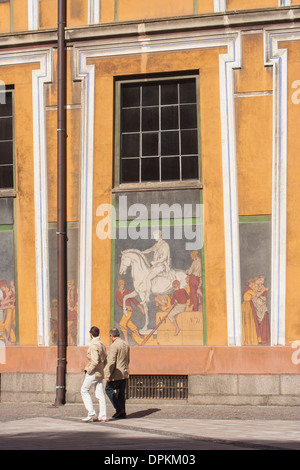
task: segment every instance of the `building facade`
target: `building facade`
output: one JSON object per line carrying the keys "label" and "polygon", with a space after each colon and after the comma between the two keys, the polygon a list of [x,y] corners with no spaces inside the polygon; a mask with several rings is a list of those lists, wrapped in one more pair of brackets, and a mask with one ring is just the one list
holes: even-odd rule
{"label": "building facade", "polygon": [[[300,139],[300,3],[294,0],[71,0],[67,2],[66,44],[67,48],[67,303],[68,307],[67,400],[77,401],[91,325],[100,326],[102,340],[109,346],[109,329],[115,325],[131,346],[131,374],[138,391],[135,396],[152,396],[143,391],[146,380],[151,377],[154,389],[163,389],[166,378],[176,378],[177,388],[186,379],[188,391],[181,396],[194,403],[269,404],[299,404],[300,290],[300,257],[298,247],[300,192],[298,182]],[[55,392],[57,329],[57,52],[57,0],[0,0],[0,284],[1,400],[15,400],[22,389],[26,399],[48,401]]]}

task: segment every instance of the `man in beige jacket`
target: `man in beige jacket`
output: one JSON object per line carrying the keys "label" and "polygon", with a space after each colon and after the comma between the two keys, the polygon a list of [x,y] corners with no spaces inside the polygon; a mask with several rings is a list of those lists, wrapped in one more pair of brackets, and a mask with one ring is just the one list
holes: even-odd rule
{"label": "man in beige jacket", "polygon": [[126,384],[129,376],[129,345],[120,338],[120,334],[117,328],[110,329],[110,336],[112,343],[109,349],[106,366],[104,372],[107,383],[106,384],[106,393],[110,400],[116,411],[112,418],[121,419],[126,418],[125,401]]}
{"label": "man in beige jacket", "polygon": [[90,331],[91,342],[87,352],[87,357],[89,361],[85,368],[85,377],[81,389],[81,394],[85,407],[88,412],[88,416],[81,421],[88,422],[97,420],[97,416],[94,408],[92,399],[89,392],[92,386],[95,385],[95,395],[99,402],[99,412],[98,421],[107,421],[106,410],[106,402],[103,385],[104,373],[104,368],[106,364],[107,358],[105,345],[101,341],[99,335],[99,328],[94,326]]}

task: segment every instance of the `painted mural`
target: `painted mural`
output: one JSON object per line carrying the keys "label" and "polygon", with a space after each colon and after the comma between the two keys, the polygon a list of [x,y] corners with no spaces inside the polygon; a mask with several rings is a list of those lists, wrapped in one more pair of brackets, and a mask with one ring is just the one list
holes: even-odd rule
{"label": "painted mural", "polygon": [[141,346],[148,345],[176,345],[203,344],[203,300],[201,250],[185,250],[183,240],[164,240],[161,230],[154,230],[153,235],[154,240],[136,240],[134,248],[128,248],[122,240],[116,241],[116,252],[119,262],[116,266],[115,280],[114,317],[115,326],[119,328],[125,340],[132,344]]}
{"label": "painted mural", "polygon": [[14,224],[13,209],[13,201],[8,198],[0,198],[0,218],[2,226],[0,224],[0,257],[1,261],[0,268],[0,345],[15,345],[17,342],[18,331],[17,333],[16,304],[15,271],[15,260],[14,237],[13,222]]}
{"label": "painted mural", "polygon": [[243,345],[255,345],[259,344],[266,345],[270,344],[270,335],[269,314],[267,304],[267,295],[270,288],[265,286],[265,275],[262,274],[247,280],[247,285],[243,292],[242,314],[243,336]]}
{"label": "painted mural", "polygon": [[242,340],[244,345],[270,345],[270,289],[271,269],[271,221],[269,216],[256,216],[254,217],[241,217],[240,224],[240,242],[241,276],[242,308]]}
{"label": "painted mural", "polygon": [[[75,280],[68,280],[67,283],[67,341],[69,346],[73,346],[77,345],[77,338],[78,330],[77,332],[78,320],[78,290],[75,284]],[[57,345],[57,332],[58,324],[57,326],[58,314],[58,302],[56,297],[51,300],[50,315],[50,345]]]}
{"label": "painted mural", "polygon": [[[78,342],[78,288],[77,284],[78,268],[77,258],[78,248],[78,230],[77,225],[73,225],[69,224],[68,229],[68,249],[67,272],[68,277],[67,284],[67,342],[69,346],[76,346]],[[57,286],[56,243],[57,243],[56,230],[56,224],[49,224],[49,257],[50,279],[50,336],[50,345],[57,345],[58,313]]]}
{"label": "painted mural", "polygon": [[6,280],[1,280],[0,283],[0,342],[3,344],[8,345],[6,344],[15,345],[16,343],[16,304],[15,287],[14,280],[11,280],[8,284]]}

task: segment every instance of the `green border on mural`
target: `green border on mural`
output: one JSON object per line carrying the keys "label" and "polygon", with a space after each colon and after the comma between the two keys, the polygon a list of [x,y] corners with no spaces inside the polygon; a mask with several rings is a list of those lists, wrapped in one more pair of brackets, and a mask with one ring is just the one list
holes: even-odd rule
{"label": "green border on mural", "polygon": [[198,12],[198,0],[194,0],[194,14],[196,15]]}
{"label": "green border on mural", "polygon": [[272,219],[272,215],[251,215],[247,216],[239,216],[239,223],[243,223],[260,222],[270,222]]}
{"label": "green border on mural", "polygon": [[[115,308],[114,301],[115,300],[114,293],[114,287],[115,267],[115,241],[113,238],[111,241],[111,311],[110,318],[111,328],[113,328],[114,324],[114,306]],[[113,195],[112,198],[112,202],[114,209],[115,207],[115,195]],[[114,234],[114,229],[115,229],[114,225],[113,225],[112,229]],[[112,224],[116,224],[115,223],[115,222],[113,219]]]}
{"label": "green border on mural", "polygon": [[118,22],[118,6],[119,8],[118,0],[115,0],[115,6],[114,17],[114,21]]}

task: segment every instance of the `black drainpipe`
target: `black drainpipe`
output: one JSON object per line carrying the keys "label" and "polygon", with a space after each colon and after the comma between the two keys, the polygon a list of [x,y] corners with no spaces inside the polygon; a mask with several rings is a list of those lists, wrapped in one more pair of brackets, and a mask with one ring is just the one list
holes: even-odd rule
{"label": "black drainpipe", "polygon": [[66,118],[66,50],[65,37],[66,15],[66,0],[58,0],[58,19],[57,84],[57,286],[58,308],[57,357],[56,394],[55,406],[65,405],[66,387],[66,369],[67,337],[67,251],[66,220]]}

